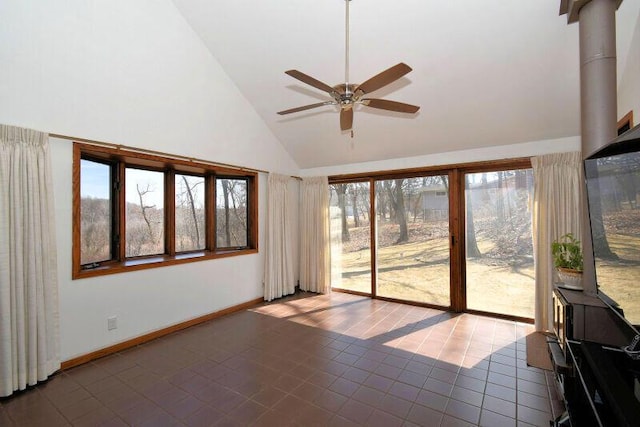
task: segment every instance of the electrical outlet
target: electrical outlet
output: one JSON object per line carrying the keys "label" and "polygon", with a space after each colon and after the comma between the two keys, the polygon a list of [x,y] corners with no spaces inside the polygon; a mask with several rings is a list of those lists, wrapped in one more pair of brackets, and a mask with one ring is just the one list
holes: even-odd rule
{"label": "electrical outlet", "polygon": [[107,319],[108,326],[108,330],[113,330],[117,329],[117,318],[116,316],[112,316]]}

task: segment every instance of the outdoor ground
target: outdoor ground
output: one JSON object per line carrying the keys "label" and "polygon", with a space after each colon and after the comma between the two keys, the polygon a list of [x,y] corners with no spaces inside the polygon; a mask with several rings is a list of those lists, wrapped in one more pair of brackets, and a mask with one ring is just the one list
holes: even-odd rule
{"label": "outdoor ground", "polygon": [[[448,229],[441,225],[419,223],[410,225],[410,236],[414,236],[407,244],[393,244],[395,234],[393,225],[387,225],[385,230],[381,231],[378,243],[379,247],[377,263],[378,269],[378,295],[393,298],[449,306],[449,262]],[[521,257],[505,259],[487,257],[467,260],[467,300],[469,309],[498,313],[506,313],[516,316],[533,318],[534,302],[533,258]],[[342,277],[334,277],[333,287],[370,293],[370,251],[367,247],[369,227],[350,230],[350,241],[345,244],[340,254],[335,250],[331,257],[335,267],[342,266]],[[495,253],[493,244],[479,234],[478,245],[482,253]],[[415,236],[425,236],[424,240],[418,240]]]}
{"label": "outdoor ground", "polygon": [[[394,225],[386,225],[379,239],[378,268],[378,295],[400,299],[449,306],[449,254],[447,229],[443,227],[418,223],[410,226],[410,242],[402,244],[393,244],[397,232]],[[480,232],[477,236],[480,252],[489,256],[467,259],[467,303],[469,309],[534,318],[534,269],[532,256],[518,256],[498,257],[490,255],[499,252],[489,235]],[[608,230],[608,240],[612,251],[618,255],[618,260],[598,260],[597,266],[598,280],[605,292],[621,305],[627,318],[634,324],[640,324],[640,223],[633,218],[625,218],[621,215],[615,230]],[[342,270],[341,277],[333,277],[333,287],[370,293],[371,274],[370,269],[369,226],[350,229],[350,241],[344,244],[341,252],[332,253],[333,271]],[[414,236],[426,236],[420,241]]]}
{"label": "outdoor ground", "polygon": [[611,249],[620,258],[616,260],[597,260],[596,267],[598,281],[602,290],[622,307],[626,318],[636,325],[640,325],[640,239],[637,235],[631,236],[623,234],[609,235],[609,244]]}

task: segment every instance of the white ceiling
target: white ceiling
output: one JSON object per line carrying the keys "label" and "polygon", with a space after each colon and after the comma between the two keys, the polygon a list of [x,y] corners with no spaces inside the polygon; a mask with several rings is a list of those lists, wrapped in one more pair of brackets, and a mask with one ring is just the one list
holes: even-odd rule
{"label": "white ceiling", "polygon": [[344,0],[235,0],[174,0],[175,4],[244,95],[302,169],[403,157],[572,136],[579,134],[578,25],[567,25],[566,17],[558,15],[560,0],[447,0],[354,0],[350,2],[351,30],[350,81],[359,83],[397,63],[404,62],[414,70],[400,80],[371,95],[422,106],[416,116],[391,113],[360,106],[356,108],[353,140],[348,132],[340,132],[337,108],[329,106],[286,116],[276,115],[277,111],[327,100],[329,96],[284,74],[284,70],[297,69],[333,86],[344,81]]}

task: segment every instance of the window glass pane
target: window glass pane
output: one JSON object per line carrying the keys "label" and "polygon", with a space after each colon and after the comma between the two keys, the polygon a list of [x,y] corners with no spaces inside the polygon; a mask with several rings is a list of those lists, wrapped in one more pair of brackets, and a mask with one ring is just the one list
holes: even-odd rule
{"label": "window glass pane", "polygon": [[466,206],[466,281],[467,306],[470,309],[529,318],[534,318],[534,306],[535,292],[531,216],[531,202],[533,195],[533,175],[531,169],[467,174],[465,194]]}
{"label": "window glass pane", "polygon": [[164,173],[131,168],[126,168],[126,257],[132,257],[164,253]]}
{"label": "window glass pane", "polygon": [[202,250],[205,248],[205,181],[204,177],[175,174],[175,243],[176,251],[181,252],[185,251]]}
{"label": "window glass pane", "polygon": [[109,260],[112,256],[111,246],[112,242],[111,175],[111,166],[103,163],[82,159],[80,176],[81,212],[81,265]]}
{"label": "window glass pane", "polygon": [[445,175],[376,181],[377,280],[377,295],[385,297],[450,307],[450,274],[448,177]]}
{"label": "window glass pane", "polygon": [[216,181],[216,248],[246,247],[248,245],[247,232],[248,205],[247,204],[247,180],[243,179],[219,178]]}
{"label": "window glass pane", "polygon": [[598,291],[611,298],[617,304],[627,321],[640,326],[640,205],[638,196],[640,192],[640,175],[638,171],[640,163],[640,153],[630,152],[607,157],[588,160],[585,164],[587,178],[590,221],[595,261],[595,268]]}
{"label": "window glass pane", "polygon": [[337,184],[330,185],[330,220],[331,242],[331,285],[335,288],[356,291],[371,294],[370,204],[369,181],[359,183]]}

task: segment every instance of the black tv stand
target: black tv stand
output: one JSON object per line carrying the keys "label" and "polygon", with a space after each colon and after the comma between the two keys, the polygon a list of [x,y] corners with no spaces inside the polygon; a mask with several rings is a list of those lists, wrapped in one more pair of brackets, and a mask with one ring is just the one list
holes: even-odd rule
{"label": "black tv stand", "polygon": [[548,344],[560,390],[563,395],[570,424],[557,420],[555,425],[588,426],[640,426],[640,361],[633,360],[620,349],[628,344],[636,333],[624,320],[619,312],[612,308],[610,300],[576,291],[555,288],[554,293],[554,327],[558,340]]}
{"label": "black tv stand", "polygon": [[575,372],[574,377],[565,381],[565,398],[572,425],[580,426],[584,425],[613,426],[631,427],[640,425],[640,361],[634,361],[623,352],[618,349],[587,341],[569,341],[567,346]]}

